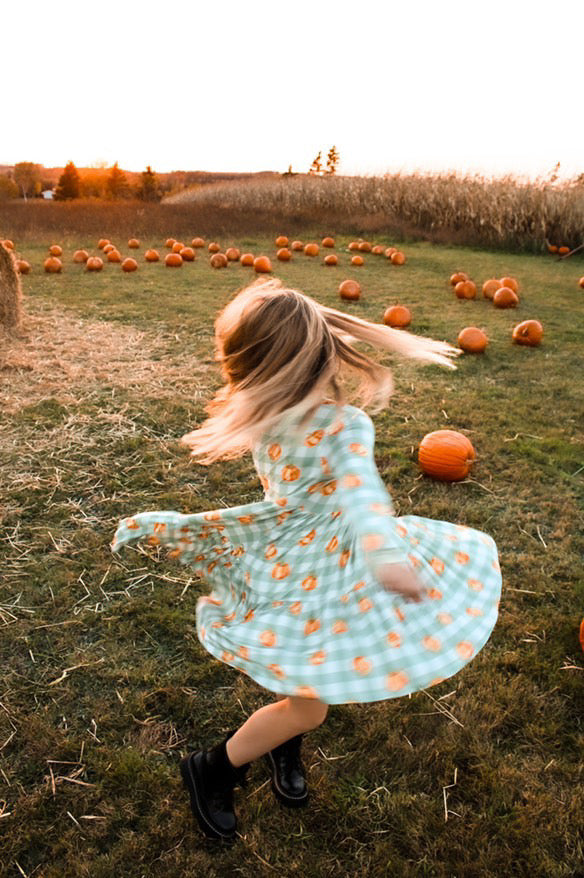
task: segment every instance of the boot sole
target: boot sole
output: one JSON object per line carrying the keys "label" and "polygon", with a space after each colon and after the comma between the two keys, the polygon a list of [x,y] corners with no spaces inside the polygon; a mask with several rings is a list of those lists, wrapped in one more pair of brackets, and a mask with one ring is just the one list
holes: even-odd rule
{"label": "boot sole", "polygon": [[277,780],[277,774],[275,764],[270,753],[266,753],[264,758],[272,774],[271,785],[272,791],[279,802],[284,805],[291,808],[301,808],[307,805],[309,798],[308,789],[302,796],[292,797],[285,793],[278,787]]}
{"label": "boot sole", "polygon": [[236,836],[235,830],[231,833],[224,833],[219,830],[211,820],[203,805],[202,798],[197,788],[197,782],[199,776],[196,770],[195,759],[203,754],[199,752],[183,758],[180,762],[180,771],[185,786],[189,794],[190,798],[191,809],[198,822],[201,829],[207,837],[227,841],[233,840]]}

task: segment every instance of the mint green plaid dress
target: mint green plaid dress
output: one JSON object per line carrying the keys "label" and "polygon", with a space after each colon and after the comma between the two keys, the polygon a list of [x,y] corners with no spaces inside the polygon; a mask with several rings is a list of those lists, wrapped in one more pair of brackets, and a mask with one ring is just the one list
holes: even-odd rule
{"label": "mint green plaid dress", "polygon": [[[495,542],[490,536],[468,527],[411,515],[394,517],[391,499],[373,463],[374,427],[369,417],[356,407],[323,404],[303,428],[288,415],[254,449],[253,458],[265,493],[264,500],[242,506],[192,514],[164,511],[143,512],[121,521],[111,548],[142,538],[170,548],[170,555],[191,566],[213,589],[197,603],[197,630],[200,643],[216,658],[244,673],[271,692],[317,698],[329,704],[376,701],[400,696],[430,687],[454,675],[478,653],[489,638],[497,618],[502,583]],[[411,564],[426,589],[422,603],[412,603],[382,588],[374,573],[381,563]]]}

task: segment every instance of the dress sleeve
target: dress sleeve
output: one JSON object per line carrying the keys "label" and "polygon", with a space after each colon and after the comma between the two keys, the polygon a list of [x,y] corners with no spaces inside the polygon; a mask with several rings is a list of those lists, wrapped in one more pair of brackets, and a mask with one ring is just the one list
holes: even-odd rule
{"label": "dress sleeve", "polygon": [[379,565],[391,563],[409,564],[404,538],[397,533],[392,500],[378,472],[373,456],[374,428],[370,418],[359,410],[331,438],[329,453],[329,462],[336,481],[336,495],[344,516],[350,523],[365,554],[367,563],[374,575]]}

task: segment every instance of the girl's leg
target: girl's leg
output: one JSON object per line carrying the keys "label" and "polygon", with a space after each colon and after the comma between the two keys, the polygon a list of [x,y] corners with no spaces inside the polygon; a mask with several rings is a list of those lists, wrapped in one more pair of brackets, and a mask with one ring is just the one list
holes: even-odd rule
{"label": "girl's leg", "polygon": [[318,700],[295,696],[289,696],[265,706],[254,712],[226,743],[226,752],[230,763],[235,767],[239,767],[260,757],[291,738],[315,728],[323,722],[327,715],[328,705]]}

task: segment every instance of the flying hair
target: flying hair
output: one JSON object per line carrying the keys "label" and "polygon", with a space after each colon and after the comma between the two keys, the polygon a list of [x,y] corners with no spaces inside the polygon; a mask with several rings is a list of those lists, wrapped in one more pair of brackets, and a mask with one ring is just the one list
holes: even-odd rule
{"label": "flying hair", "polygon": [[285,411],[297,414],[300,423],[304,423],[325,399],[341,405],[345,400],[342,383],[345,373],[351,373],[361,379],[355,395],[360,403],[377,411],[386,405],[394,389],[391,370],[373,360],[353,345],[358,342],[405,357],[456,369],[452,359],[461,353],[450,344],[366,321],[322,305],[299,291],[283,287],[278,280],[260,280],[241,290],[219,314],[215,324],[216,355],[225,383],[207,407],[208,417],[198,429],[183,436],[181,440],[201,463],[239,457],[254,446],[263,433],[275,424]]}

